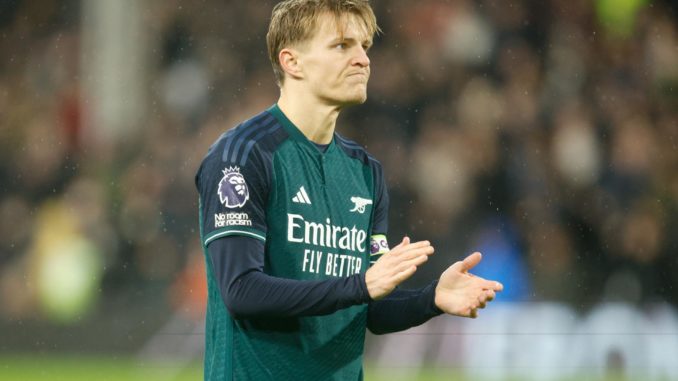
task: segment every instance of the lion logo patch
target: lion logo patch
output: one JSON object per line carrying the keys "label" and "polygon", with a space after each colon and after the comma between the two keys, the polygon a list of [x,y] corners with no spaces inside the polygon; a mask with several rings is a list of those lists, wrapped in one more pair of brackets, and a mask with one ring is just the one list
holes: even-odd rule
{"label": "lion logo patch", "polygon": [[218,185],[218,193],[221,203],[228,208],[238,208],[244,206],[249,198],[249,191],[245,180],[238,167],[230,167],[223,170],[224,177],[221,180]]}

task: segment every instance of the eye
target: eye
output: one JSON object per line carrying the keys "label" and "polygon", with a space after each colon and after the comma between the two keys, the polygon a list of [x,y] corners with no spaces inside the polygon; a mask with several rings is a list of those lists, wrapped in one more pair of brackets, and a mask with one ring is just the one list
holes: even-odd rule
{"label": "eye", "polygon": [[342,42],[335,45],[335,48],[339,50],[345,50],[348,46],[348,44],[344,42]]}

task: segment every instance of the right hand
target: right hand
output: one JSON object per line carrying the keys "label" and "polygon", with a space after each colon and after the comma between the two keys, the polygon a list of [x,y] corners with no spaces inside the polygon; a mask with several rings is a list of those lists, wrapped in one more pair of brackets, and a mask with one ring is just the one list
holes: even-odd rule
{"label": "right hand", "polygon": [[434,250],[429,241],[422,241],[411,243],[409,237],[404,237],[401,243],[382,255],[377,262],[368,269],[365,275],[365,279],[368,291],[372,300],[377,300],[386,296],[394,290],[396,286],[412,276],[420,265],[427,261],[429,255],[433,254]]}

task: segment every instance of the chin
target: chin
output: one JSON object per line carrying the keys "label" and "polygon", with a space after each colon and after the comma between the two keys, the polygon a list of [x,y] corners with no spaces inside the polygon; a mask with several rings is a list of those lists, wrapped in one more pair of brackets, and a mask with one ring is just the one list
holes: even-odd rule
{"label": "chin", "polygon": [[367,96],[366,92],[362,92],[349,97],[348,98],[344,103],[347,105],[353,105],[362,104],[367,100]]}
{"label": "chin", "polygon": [[366,101],[367,98],[365,97],[361,97],[363,98],[357,98],[348,100],[344,100],[338,103],[341,105],[341,107],[345,107],[350,106],[362,104]]}
{"label": "chin", "polygon": [[357,91],[348,93],[346,92],[340,95],[330,96],[326,97],[325,100],[326,102],[337,105],[342,107],[354,105],[363,104],[367,99],[367,95],[366,91]]}

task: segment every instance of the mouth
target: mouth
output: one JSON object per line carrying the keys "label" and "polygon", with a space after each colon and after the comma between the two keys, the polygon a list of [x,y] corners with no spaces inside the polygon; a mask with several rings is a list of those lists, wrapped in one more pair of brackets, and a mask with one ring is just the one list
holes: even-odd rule
{"label": "mouth", "polygon": [[369,76],[367,73],[361,72],[355,72],[357,73],[352,73],[347,76],[347,78],[355,78],[359,80],[367,82],[366,81],[368,80]]}

